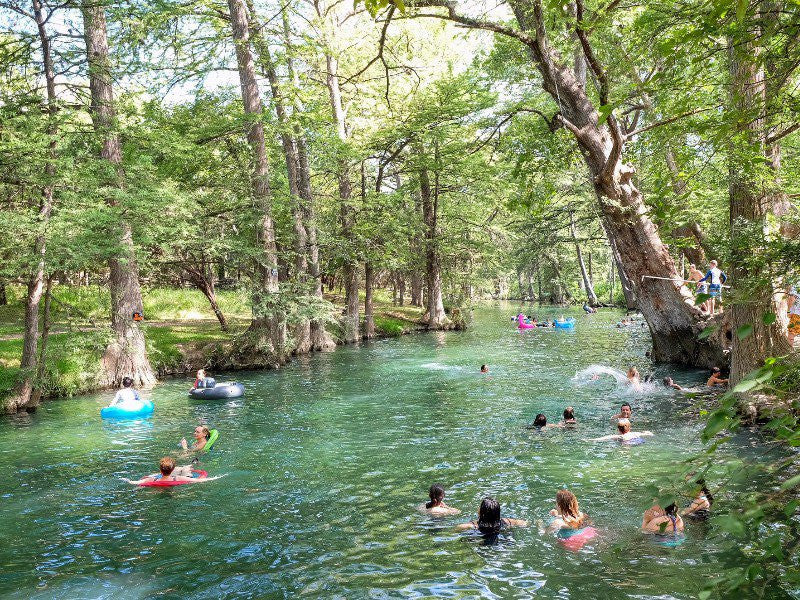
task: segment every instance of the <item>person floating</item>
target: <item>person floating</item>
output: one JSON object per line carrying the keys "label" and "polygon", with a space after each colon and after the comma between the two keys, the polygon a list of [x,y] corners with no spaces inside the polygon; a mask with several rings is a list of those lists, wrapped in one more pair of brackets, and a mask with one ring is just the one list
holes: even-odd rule
{"label": "person floating", "polygon": [[627,419],[619,419],[617,425],[618,433],[591,439],[588,441],[618,441],[629,444],[638,442],[641,443],[643,437],[650,437],[654,435],[652,432],[648,431],[639,432],[631,431],[631,422]]}
{"label": "person floating", "polygon": [[482,364],[480,368],[480,373],[485,374],[489,373],[489,369],[487,365],[486,364]]}
{"label": "person floating", "polygon": [[718,268],[718,264],[716,260],[711,260],[709,264],[709,270],[706,274],[700,281],[709,283],[708,293],[710,297],[707,302],[706,307],[711,315],[715,315],[716,302],[719,298],[720,308],[720,313],[722,312],[721,297],[722,286],[727,280],[727,276],[722,270]]}
{"label": "person floating", "polygon": [[420,506],[420,511],[436,516],[443,516],[460,514],[461,511],[444,503],[445,491],[443,487],[439,484],[433,484],[429,490],[429,495],[430,501]]}
{"label": "person floating", "polygon": [[204,387],[204,383],[206,378],[206,374],[204,369],[199,369],[196,374],[196,378],[193,386],[194,390],[199,388]]}
{"label": "person floating", "polygon": [[627,402],[623,402],[619,413],[610,418],[612,422],[617,422],[624,419],[629,421],[631,417],[632,413],[631,405]]}
{"label": "person floating", "polygon": [[208,443],[211,436],[211,432],[206,426],[199,425],[195,429],[193,434],[195,438],[195,442],[190,446],[188,444],[186,438],[183,438],[180,443],[183,450],[189,452],[199,452],[205,449],[205,448]]}
{"label": "person floating", "polygon": [[134,481],[125,479],[126,482],[136,485],[141,485],[155,482],[192,483],[205,480],[205,477],[192,477],[192,467],[189,465],[177,467],[175,463],[174,459],[170,457],[163,457],[159,463],[159,473],[147,476],[141,479]]}
{"label": "person floating", "polygon": [[790,347],[794,347],[795,340],[800,334],[800,293],[796,285],[789,287],[787,294],[787,299],[789,320],[788,331],[788,336]]}
{"label": "person floating", "polygon": [[684,388],[676,383],[674,381],[671,377],[664,377],[662,382],[665,387],[681,391],[684,391]]}
{"label": "person floating", "polygon": [[684,521],[678,513],[676,504],[672,503],[665,508],[655,505],[643,513],[642,526],[642,531],[646,533],[661,534],[676,534],[684,531]]}
{"label": "person floating", "polygon": [[712,387],[722,386],[726,386],[730,381],[726,378],[722,378],[720,367],[713,367],[711,374],[707,382],[707,386]]}
{"label": "person floating", "polygon": [[479,508],[477,521],[472,521],[458,525],[457,530],[461,531],[475,529],[486,535],[496,535],[505,529],[516,527],[528,527],[528,522],[520,519],[506,518],[501,518],[501,508],[499,502],[489,496],[483,499]]}
{"label": "person floating", "polygon": [[141,406],[142,402],[138,392],[132,388],[133,384],[132,378],[126,376],[122,380],[122,389],[118,390],[109,407],[119,407],[124,408],[127,410],[135,410],[136,408]]}

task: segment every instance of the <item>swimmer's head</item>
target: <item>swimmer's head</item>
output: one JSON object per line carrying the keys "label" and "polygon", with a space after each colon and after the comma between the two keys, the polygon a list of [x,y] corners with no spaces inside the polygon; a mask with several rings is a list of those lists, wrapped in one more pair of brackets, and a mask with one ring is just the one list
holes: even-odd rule
{"label": "swimmer's head", "polygon": [[664,377],[662,381],[663,381],[663,385],[666,387],[670,387],[673,383],[673,381],[671,377]]}
{"label": "swimmer's head", "polygon": [[627,373],[628,378],[633,377],[639,377],[639,373],[636,367],[630,367]]}
{"label": "swimmer's head", "polygon": [[171,474],[175,468],[175,462],[173,458],[169,457],[164,457],[160,460],[159,467],[160,471],[162,475],[167,476]]}
{"label": "swimmer's head", "polygon": [[207,441],[210,436],[210,430],[205,426],[197,426],[194,431],[195,437],[199,439],[204,437]]}
{"label": "swimmer's head", "polygon": [[488,372],[488,368],[486,364],[482,364],[480,370],[481,373],[485,373]]}
{"label": "swimmer's head", "polygon": [[675,503],[673,503],[664,508],[664,510],[666,515],[677,516],[677,507]]}
{"label": "swimmer's head", "polygon": [[632,410],[630,405],[627,401],[621,405],[621,409],[620,412],[622,416],[622,418],[627,419],[629,419],[632,413]]}
{"label": "swimmer's head", "polygon": [[565,489],[557,491],[556,498],[556,504],[560,513],[563,515],[573,517],[578,517],[580,513],[578,502],[576,496],[571,492]]}
{"label": "swimmer's head", "polygon": [[546,425],[547,424],[547,420],[545,415],[541,413],[540,413],[538,414],[537,414],[534,420],[533,425],[537,427],[542,427]]}
{"label": "swimmer's head", "polygon": [[443,487],[439,484],[433,484],[429,490],[429,494],[430,502],[426,503],[426,508],[432,508],[441,504],[445,496],[445,492]]}
{"label": "swimmer's head", "polygon": [[124,388],[128,388],[132,386],[133,382],[132,378],[128,377],[124,377],[122,380],[122,385]]}
{"label": "swimmer's head", "polygon": [[496,500],[490,497],[487,497],[482,500],[478,513],[478,528],[481,532],[486,534],[497,533],[500,529],[502,524],[500,514],[500,505]]}
{"label": "swimmer's head", "polygon": [[563,412],[563,417],[564,421],[574,421],[576,420],[573,407],[572,408],[571,406],[566,408]]}
{"label": "swimmer's head", "polygon": [[617,427],[620,434],[625,434],[631,431],[631,425],[630,421],[626,418],[622,418],[618,420]]}

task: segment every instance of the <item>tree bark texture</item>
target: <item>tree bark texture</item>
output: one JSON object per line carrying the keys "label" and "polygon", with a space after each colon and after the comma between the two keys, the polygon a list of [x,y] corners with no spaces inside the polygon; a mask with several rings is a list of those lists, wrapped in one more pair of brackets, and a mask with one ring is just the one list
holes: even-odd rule
{"label": "tree bark texture", "polygon": [[424,228],[424,240],[425,246],[427,302],[426,311],[428,329],[443,329],[449,327],[449,320],[445,313],[442,296],[441,264],[438,249],[437,228],[438,206],[436,195],[432,191],[427,168],[423,165],[419,171],[419,175]]}
{"label": "tree bark texture", "polygon": [[364,319],[364,339],[371,339],[375,337],[374,305],[373,292],[375,280],[375,273],[373,265],[370,260],[365,263],[365,290]]}
{"label": "tree bark texture", "polygon": [[577,238],[574,220],[574,216],[572,212],[570,212],[570,231],[576,249],[576,253],[584,288],[587,295],[587,300],[591,306],[597,306],[599,303],[585,265],[581,248]]}
{"label": "tree bark texture", "polygon": [[[113,338],[103,354],[100,385],[117,388],[124,377],[131,377],[137,386],[150,386],[157,380],[147,357],[144,334],[133,317],[134,312],[143,312],[142,300],[131,227],[124,217],[119,217],[116,231],[109,232],[120,243],[118,255],[109,260],[110,275],[109,284],[111,295],[111,323]],[[120,139],[115,129],[115,112],[106,19],[103,4],[85,1],[81,6],[86,44],[91,98],[91,115],[95,131],[102,137],[101,158],[108,162],[114,174],[114,183],[119,186],[124,185]],[[109,198],[108,204],[116,208],[116,202]]]}

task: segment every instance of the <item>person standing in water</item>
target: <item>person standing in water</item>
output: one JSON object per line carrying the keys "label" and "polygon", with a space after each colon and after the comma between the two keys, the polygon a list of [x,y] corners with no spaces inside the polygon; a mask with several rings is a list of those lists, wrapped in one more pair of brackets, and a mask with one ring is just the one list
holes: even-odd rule
{"label": "person standing in water", "polygon": [[429,495],[430,501],[420,506],[420,511],[436,516],[442,516],[460,514],[461,511],[455,508],[449,506],[444,503],[445,491],[443,487],[439,484],[433,484],[429,490]]}
{"label": "person standing in water", "polygon": [[715,314],[716,301],[719,299],[720,305],[720,313],[722,312],[721,297],[722,286],[727,280],[727,276],[722,270],[718,268],[716,259],[709,262],[709,270],[706,274],[700,281],[709,283],[708,293],[710,297],[707,304],[708,311],[711,315]]}
{"label": "person standing in water", "polygon": [[628,370],[626,374],[627,379],[629,384],[633,388],[637,390],[641,388],[641,378],[637,368],[632,366]]}
{"label": "person standing in water", "polygon": [[722,378],[721,371],[719,367],[713,367],[711,374],[707,382],[707,386],[711,387],[720,386],[727,386],[729,380],[726,378]]}
{"label": "person standing in water", "polygon": [[572,426],[577,425],[577,420],[574,411],[574,407],[568,406],[563,412],[561,426]]}
{"label": "person standing in water", "polygon": [[499,502],[489,496],[483,499],[479,508],[477,521],[472,521],[458,525],[456,529],[460,531],[474,529],[476,529],[485,535],[496,535],[505,529],[516,527],[528,527],[528,522],[520,519],[506,518],[501,518],[501,508]]}
{"label": "person standing in water", "polygon": [[678,513],[676,504],[673,503],[663,509],[656,505],[645,511],[642,521],[642,531],[646,533],[661,534],[672,534],[679,533],[684,531],[684,521]]}
{"label": "person standing in water", "polygon": [[695,482],[700,488],[691,505],[683,510],[681,514],[691,519],[704,520],[710,516],[710,510],[714,500],[712,494],[708,489],[704,478],[698,478]]}
{"label": "person standing in water", "polygon": [[568,490],[562,489],[557,492],[556,497],[556,507],[550,511],[550,515],[556,518],[547,526],[546,531],[550,533],[554,533],[564,530],[575,530],[583,528],[589,524],[589,517],[580,510],[576,496]]}
{"label": "person standing in water", "polygon": [[485,374],[489,373],[489,369],[487,365],[486,364],[482,364],[480,368],[480,373]]}

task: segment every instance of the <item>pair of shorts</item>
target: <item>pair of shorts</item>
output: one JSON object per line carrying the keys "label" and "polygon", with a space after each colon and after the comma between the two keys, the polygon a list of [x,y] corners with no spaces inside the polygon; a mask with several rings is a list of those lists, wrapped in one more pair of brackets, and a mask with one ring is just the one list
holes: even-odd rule
{"label": "pair of shorts", "polygon": [[789,332],[795,335],[800,335],[800,314],[789,314],[789,324],[788,328]]}
{"label": "pair of shorts", "polygon": [[697,289],[697,294],[707,294],[708,292],[708,284],[706,283],[699,283]]}
{"label": "pair of shorts", "polygon": [[721,296],[721,284],[710,284],[709,289],[709,295],[713,298],[717,298]]}

